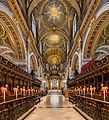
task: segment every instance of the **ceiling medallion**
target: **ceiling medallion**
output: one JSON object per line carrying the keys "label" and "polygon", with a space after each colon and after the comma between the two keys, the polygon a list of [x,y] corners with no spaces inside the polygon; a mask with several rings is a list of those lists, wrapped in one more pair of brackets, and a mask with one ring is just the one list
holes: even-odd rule
{"label": "ceiling medallion", "polygon": [[48,48],[45,52],[44,57],[44,61],[52,65],[54,64],[58,64],[57,65],[61,63],[64,59],[65,58],[65,54],[63,50],[64,49],[58,48]]}
{"label": "ceiling medallion", "polygon": [[68,36],[64,33],[62,31],[56,30],[58,31],[54,31],[50,30],[52,31],[48,31],[41,35],[41,36],[40,40],[45,43],[48,47],[59,47],[63,45],[64,45],[64,43],[68,41]]}
{"label": "ceiling medallion", "polygon": [[52,34],[54,35],[50,35],[49,38],[49,42],[52,44],[57,44],[59,42],[60,36],[56,34]]}
{"label": "ceiling medallion", "polygon": [[53,1],[49,0],[45,2],[44,7],[43,6],[41,13],[42,11],[41,15],[42,13],[42,23],[48,27],[53,28],[55,26],[56,28],[60,28],[58,27],[65,25],[67,13],[66,11],[66,7],[64,5],[62,1],[58,0],[51,0]]}

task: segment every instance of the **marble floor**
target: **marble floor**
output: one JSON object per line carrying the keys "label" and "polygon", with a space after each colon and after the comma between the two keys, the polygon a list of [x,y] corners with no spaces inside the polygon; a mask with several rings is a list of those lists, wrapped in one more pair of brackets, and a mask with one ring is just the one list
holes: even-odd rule
{"label": "marble floor", "polygon": [[45,97],[41,98],[41,102],[36,106],[36,109],[24,120],[85,120],[73,107],[72,103],[71,103],[67,100],[61,95],[51,94],[53,95],[48,95]]}

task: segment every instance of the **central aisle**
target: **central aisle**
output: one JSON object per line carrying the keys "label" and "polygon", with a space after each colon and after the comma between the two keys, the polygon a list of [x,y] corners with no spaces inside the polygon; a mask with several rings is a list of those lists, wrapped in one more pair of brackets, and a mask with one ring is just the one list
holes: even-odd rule
{"label": "central aisle", "polygon": [[49,95],[41,99],[41,101],[36,107],[36,109],[24,120],[85,120],[73,107],[72,103],[69,102],[65,100],[65,98],[61,95]]}

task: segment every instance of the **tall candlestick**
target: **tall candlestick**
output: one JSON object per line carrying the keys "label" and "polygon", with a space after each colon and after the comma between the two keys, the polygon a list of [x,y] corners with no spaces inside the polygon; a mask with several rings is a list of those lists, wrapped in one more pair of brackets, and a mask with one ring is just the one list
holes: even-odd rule
{"label": "tall candlestick", "polygon": [[18,97],[17,91],[16,90],[16,100]]}
{"label": "tall candlestick", "polygon": [[18,94],[18,88],[13,88],[16,98],[17,100]]}
{"label": "tall candlestick", "polygon": [[80,94],[80,88],[79,90],[79,96]]}
{"label": "tall candlestick", "polygon": [[94,87],[94,95],[95,93],[96,87]]}
{"label": "tall candlestick", "polygon": [[20,92],[22,95],[22,88],[20,88]]}
{"label": "tall candlestick", "polygon": [[85,88],[83,88],[84,94],[85,97]]}
{"label": "tall candlestick", "polygon": [[25,86],[23,86],[23,94],[25,98]]}
{"label": "tall candlestick", "polygon": [[91,98],[93,95],[93,93],[91,89]]}
{"label": "tall candlestick", "polygon": [[6,94],[7,88],[5,87],[1,87],[1,91],[3,92],[3,97],[5,103],[6,96]]}
{"label": "tall candlestick", "polygon": [[104,96],[104,102],[106,99],[106,92],[107,91],[103,90]]}
{"label": "tall candlestick", "polygon": [[3,91],[4,97],[4,103],[6,99],[6,93],[7,92]]}
{"label": "tall candlestick", "polygon": [[87,94],[89,92],[89,88],[87,86]]}

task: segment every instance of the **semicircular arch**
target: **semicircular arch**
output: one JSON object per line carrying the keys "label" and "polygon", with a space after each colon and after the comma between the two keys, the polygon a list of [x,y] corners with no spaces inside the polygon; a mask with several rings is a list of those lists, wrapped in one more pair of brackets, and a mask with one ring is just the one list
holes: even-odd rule
{"label": "semicircular arch", "polygon": [[73,71],[78,70],[79,72],[79,56],[78,52],[75,52],[75,54],[73,56],[71,64],[71,70]]}
{"label": "semicircular arch", "polygon": [[96,47],[99,40],[100,35],[105,27],[106,27],[109,22],[109,3],[107,8],[107,3],[105,7],[104,5],[96,14],[95,18],[96,18],[94,22],[93,22],[90,30],[88,31],[87,36],[85,40],[84,46],[83,49],[83,58],[91,59],[94,58],[94,51]]}
{"label": "semicircular arch", "polygon": [[24,41],[20,31],[18,27],[16,22],[15,21],[14,15],[9,11],[7,7],[0,3],[0,21],[4,27],[6,32],[11,44],[11,46],[17,57],[16,56],[17,61],[23,59],[23,60],[26,59],[26,50]]}

